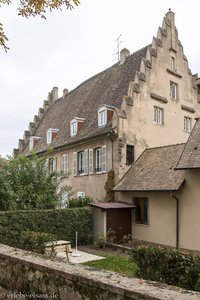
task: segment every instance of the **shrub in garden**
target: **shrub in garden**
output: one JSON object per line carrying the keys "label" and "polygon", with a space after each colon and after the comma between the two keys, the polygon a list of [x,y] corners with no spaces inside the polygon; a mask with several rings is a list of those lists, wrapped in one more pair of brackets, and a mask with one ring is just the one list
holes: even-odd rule
{"label": "shrub in garden", "polygon": [[87,205],[93,201],[93,199],[91,197],[87,196],[84,197],[74,198],[69,199],[68,206],[70,208],[86,207]]}
{"label": "shrub in garden", "polygon": [[20,237],[19,243],[22,249],[39,253],[44,254],[45,254],[45,244],[51,242],[55,241],[57,239],[55,235],[47,233],[42,232],[28,231],[22,231]]}
{"label": "shrub in garden", "polygon": [[200,255],[194,254],[187,252],[174,249],[168,249],[160,247],[144,246],[140,246],[129,251],[132,258],[138,265],[137,276],[148,280],[159,281],[167,284],[174,285],[184,288],[192,290],[200,291]]}

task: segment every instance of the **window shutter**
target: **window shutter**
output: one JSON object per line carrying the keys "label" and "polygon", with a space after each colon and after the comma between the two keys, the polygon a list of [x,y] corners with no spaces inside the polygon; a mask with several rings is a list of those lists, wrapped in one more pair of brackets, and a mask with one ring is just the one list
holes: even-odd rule
{"label": "window shutter", "polygon": [[77,152],[73,152],[73,176],[77,176]]}
{"label": "window shutter", "polygon": [[84,169],[84,174],[86,174],[87,176],[88,172],[88,149],[84,150],[84,165],[83,163]]}
{"label": "window shutter", "polygon": [[68,172],[68,156],[69,155],[65,154],[62,156],[61,163],[61,170],[65,176]]}
{"label": "window shutter", "polygon": [[89,149],[89,174],[93,174],[93,149]]}
{"label": "window shutter", "polygon": [[157,108],[155,106],[154,108],[153,121],[156,122],[157,122]]}
{"label": "window shutter", "polygon": [[56,172],[57,166],[57,158],[53,158],[53,167],[52,165],[53,172]]}
{"label": "window shutter", "polygon": [[103,146],[101,150],[101,170],[102,172],[106,172],[106,146]]}

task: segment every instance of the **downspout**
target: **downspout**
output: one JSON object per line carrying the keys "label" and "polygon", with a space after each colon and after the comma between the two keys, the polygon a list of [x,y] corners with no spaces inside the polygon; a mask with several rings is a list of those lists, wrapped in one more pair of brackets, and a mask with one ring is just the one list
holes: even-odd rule
{"label": "downspout", "polygon": [[179,213],[179,203],[180,205],[178,197],[173,194],[173,192],[171,192],[172,199],[173,197],[176,201],[176,248],[179,249],[179,224],[180,226],[179,222],[180,224],[179,219],[180,219],[179,216],[180,218]]}

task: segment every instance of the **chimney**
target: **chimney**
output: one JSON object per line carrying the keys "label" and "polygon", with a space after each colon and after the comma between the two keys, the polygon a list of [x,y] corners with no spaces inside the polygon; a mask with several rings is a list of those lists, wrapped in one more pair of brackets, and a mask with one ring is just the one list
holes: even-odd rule
{"label": "chimney", "polygon": [[66,87],[63,91],[63,99],[65,96],[66,95],[70,92],[69,91]]}
{"label": "chimney", "polygon": [[127,56],[128,57],[130,55],[130,51],[127,49],[125,48],[121,50],[120,55],[120,64],[123,64]]}
{"label": "chimney", "polygon": [[58,98],[58,87],[53,87],[52,94],[52,99],[53,97],[52,101],[53,99],[53,104]]}

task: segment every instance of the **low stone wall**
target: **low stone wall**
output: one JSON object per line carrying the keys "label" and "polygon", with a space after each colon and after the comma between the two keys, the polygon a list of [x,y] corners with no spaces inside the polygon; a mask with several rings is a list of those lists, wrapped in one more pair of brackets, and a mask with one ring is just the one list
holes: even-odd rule
{"label": "low stone wall", "polygon": [[47,259],[39,255],[13,248],[0,244],[0,286],[1,286],[12,292],[6,297],[9,299],[15,299],[18,297],[22,299],[50,299],[73,300],[88,299],[96,300],[107,299],[112,300],[131,299],[140,300],[138,299],[153,300],[196,300],[200,299],[200,293],[193,292],[153,282],[149,282],[134,278],[128,278],[113,272],[99,270],[81,265],[69,263],[55,259]]}

